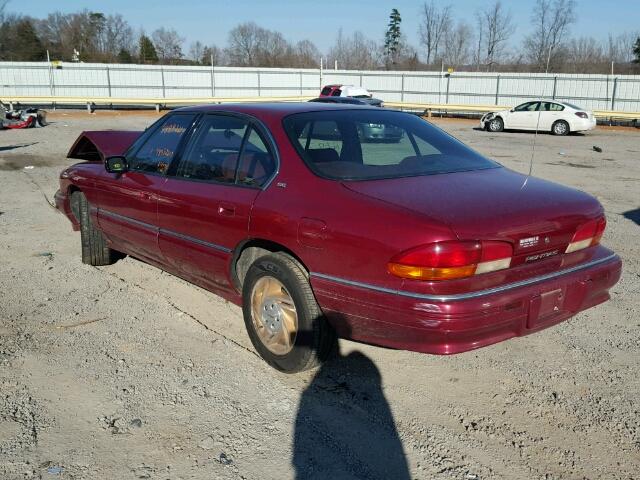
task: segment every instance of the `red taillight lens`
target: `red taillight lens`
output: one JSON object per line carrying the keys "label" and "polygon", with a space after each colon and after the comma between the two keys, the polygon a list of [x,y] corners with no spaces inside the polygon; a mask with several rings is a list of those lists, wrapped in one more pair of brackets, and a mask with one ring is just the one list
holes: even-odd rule
{"label": "red taillight lens", "polygon": [[388,265],[388,270],[391,274],[403,278],[422,280],[441,280],[463,278],[477,274],[490,272],[510,267],[512,248],[509,243],[489,241],[445,241],[422,246],[403,252],[391,259]]}
{"label": "red taillight lens", "polygon": [[576,112],[575,115],[581,118],[586,119],[588,118],[588,114],[584,112]]}
{"label": "red taillight lens", "polygon": [[597,220],[591,220],[580,226],[576,231],[570,243],[564,253],[569,253],[580,250],[599,243],[606,227],[606,219],[603,217]]}

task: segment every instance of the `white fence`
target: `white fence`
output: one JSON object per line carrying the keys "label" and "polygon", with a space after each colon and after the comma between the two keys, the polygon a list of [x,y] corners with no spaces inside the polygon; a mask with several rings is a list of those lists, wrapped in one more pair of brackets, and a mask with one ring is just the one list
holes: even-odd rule
{"label": "white fence", "polygon": [[595,110],[640,111],[640,76],[628,76],[557,74],[469,73],[359,71],[217,67],[66,63],[59,68],[41,62],[0,62],[0,98],[35,96],[138,98],[240,97],[315,96],[323,84],[340,83],[361,85],[367,88],[377,97],[387,101],[419,103],[437,103],[509,106],[540,97],[553,98],[578,104],[586,108]]}

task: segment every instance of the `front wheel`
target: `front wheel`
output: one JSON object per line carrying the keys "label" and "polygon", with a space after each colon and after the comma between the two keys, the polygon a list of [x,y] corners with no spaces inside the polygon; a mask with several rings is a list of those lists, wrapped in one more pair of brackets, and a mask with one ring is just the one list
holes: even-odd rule
{"label": "front wheel", "polygon": [[504,123],[501,117],[496,117],[492,119],[488,122],[488,127],[487,127],[490,132],[502,132],[504,129]]}
{"label": "front wheel", "polygon": [[243,315],[249,336],[254,346],[262,358],[273,367],[285,373],[294,373],[314,368],[329,357],[336,343],[336,334],[323,315],[315,299],[305,271],[295,260],[286,254],[277,253],[258,258],[251,266],[246,275],[243,286]]}
{"label": "front wheel", "polygon": [[552,127],[552,133],[555,135],[561,136],[568,135],[570,131],[570,129],[569,125],[566,121],[562,120],[559,120],[554,123]]}
{"label": "front wheel", "polygon": [[89,204],[85,196],[82,192],[74,192],[71,197],[71,207],[74,214],[80,224],[81,242],[82,262],[89,265],[96,266],[110,265],[116,261],[119,257],[119,253],[108,246],[102,232],[95,227],[91,219],[89,211]]}

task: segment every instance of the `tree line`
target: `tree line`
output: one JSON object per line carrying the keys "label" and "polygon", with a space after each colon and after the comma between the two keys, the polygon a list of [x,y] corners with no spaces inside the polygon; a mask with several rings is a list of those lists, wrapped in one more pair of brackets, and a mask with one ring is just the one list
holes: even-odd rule
{"label": "tree line", "polygon": [[429,70],[444,68],[454,68],[460,70],[587,73],[608,73],[614,63],[617,73],[640,72],[640,32],[611,33],[604,42],[591,37],[570,35],[577,16],[575,0],[535,0],[525,38],[518,46],[513,40],[516,28],[512,15],[500,0],[495,0],[476,11],[472,22],[456,19],[452,5],[441,6],[432,0],[421,5],[417,47],[409,43],[403,30],[401,12],[394,8],[390,13],[386,32],[379,42],[358,31],[347,34],[340,28],[331,49],[323,54],[310,40],[291,42],[280,32],[264,28],[251,21],[240,24],[229,30],[226,46],[208,45],[196,40],[186,47],[185,40],[176,30],[162,27],[148,34],[144,30],[136,31],[121,14],[109,15],[87,10],[65,14],[58,12],[50,13],[44,18],[35,18],[9,13],[6,0],[0,0],[0,60],[31,61],[53,60],[116,63],[178,64],[271,67],[317,68],[323,58],[326,67],[346,69]]}

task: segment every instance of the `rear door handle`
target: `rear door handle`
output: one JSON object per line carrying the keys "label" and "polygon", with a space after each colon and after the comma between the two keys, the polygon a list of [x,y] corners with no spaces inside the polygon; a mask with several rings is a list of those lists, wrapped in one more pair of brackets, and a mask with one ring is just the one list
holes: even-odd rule
{"label": "rear door handle", "polygon": [[235,205],[228,203],[223,202],[219,204],[218,209],[218,214],[224,216],[234,216],[235,214]]}

